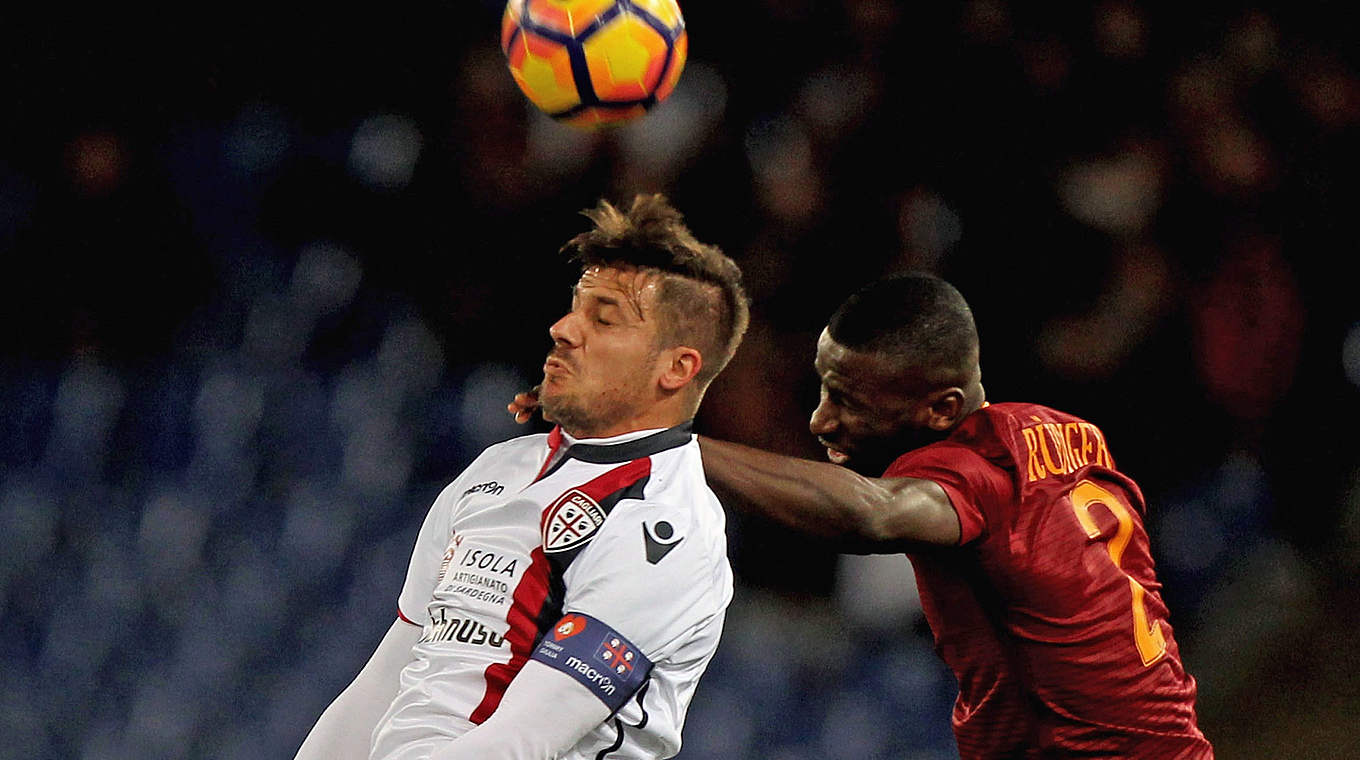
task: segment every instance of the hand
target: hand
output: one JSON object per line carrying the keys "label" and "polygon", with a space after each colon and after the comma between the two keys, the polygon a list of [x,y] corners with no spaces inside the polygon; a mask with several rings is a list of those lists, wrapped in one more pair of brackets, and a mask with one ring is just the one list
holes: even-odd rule
{"label": "hand", "polygon": [[529,390],[517,394],[511,403],[507,404],[507,411],[513,415],[516,422],[522,425],[530,420],[534,411],[540,407],[538,396],[540,386],[536,386]]}

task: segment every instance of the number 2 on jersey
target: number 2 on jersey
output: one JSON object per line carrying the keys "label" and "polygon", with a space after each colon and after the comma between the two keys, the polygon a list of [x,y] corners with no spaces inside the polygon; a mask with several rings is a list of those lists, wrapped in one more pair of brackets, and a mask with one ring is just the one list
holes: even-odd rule
{"label": "number 2 on jersey", "polygon": [[[1082,480],[1075,485],[1069,495],[1077,518],[1090,539],[1100,538],[1101,531],[1090,511],[1097,504],[1105,505],[1118,521],[1118,531],[1107,543],[1107,549],[1113,565],[1122,572],[1121,563],[1122,555],[1133,533],[1133,519],[1128,506],[1121,497],[1089,480]],[[1164,635],[1158,622],[1149,619],[1144,600],[1146,589],[1132,577],[1126,574],[1132,593],[1133,638],[1144,667],[1154,664],[1165,654],[1167,647]]]}

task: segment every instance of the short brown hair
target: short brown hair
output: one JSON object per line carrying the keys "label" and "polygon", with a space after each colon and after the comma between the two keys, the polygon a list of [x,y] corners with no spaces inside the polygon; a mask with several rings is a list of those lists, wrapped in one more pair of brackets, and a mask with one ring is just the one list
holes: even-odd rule
{"label": "short brown hair", "polygon": [[622,265],[658,271],[663,274],[658,301],[667,318],[661,321],[660,340],[667,345],[687,345],[698,349],[704,360],[696,379],[700,391],[727,365],[736,350],[749,324],[749,303],[741,282],[741,272],[736,263],[716,246],[700,243],[682,221],[682,215],[661,194],[638,194],[626,212],[602,199],[595,208],[581,212],[594,223],[594,228],[570,239],[562,249],[585,267]]}

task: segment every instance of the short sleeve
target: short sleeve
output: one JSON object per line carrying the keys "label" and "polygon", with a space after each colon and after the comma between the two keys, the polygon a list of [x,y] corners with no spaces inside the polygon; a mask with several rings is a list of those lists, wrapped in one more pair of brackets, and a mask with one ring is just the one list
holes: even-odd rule
{"label": "short sleeve", "polygon": [[971,449],[957,444],[941,443],[912,451],[900,457],[885,473],[885,477],[909,477],[929,480],[940,486],[949,498],[960,523],[960,546],[976,540],[986,532],[989,516],[1007,502],[1003,495],[1012,488],[1011,481],[1006,472]]}
{"label": "short sleeve", "polygon": [[660,660],[686,644],[688,636],[722,614],[731,596],[731,574],[726,561],[725,543],[716,547],[713,532],[700,530],[688,508],[632,500],[615,509],[593,542],[577,557],[565,575],[564,611],[583,613],[601,621],[622,634],[652,661]]}

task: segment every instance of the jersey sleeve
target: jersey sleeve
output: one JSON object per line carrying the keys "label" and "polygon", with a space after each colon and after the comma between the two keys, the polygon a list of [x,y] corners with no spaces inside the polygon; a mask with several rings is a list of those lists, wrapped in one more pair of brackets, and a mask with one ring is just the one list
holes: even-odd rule
{"label": "jersey sleeve", "polygon": [[732,595],[732,580],[721,532],[702,531],[687,508],[631,500],[615,509],[595,539],[575,559],[564,575],[564,617],[547,633],[533,658],[573,677],[615,711],[645,683],[654,664],[667,663],[666,667],[684,668],[706,661],[716,646],[724,611]]}
{"label": "jersey sleeve", "polygon": [[423,523],[414,546],[403,586],[398,599],[398,613],[401,619],[414,625],[423,626],[429,622],[427,607],[434,591],[447,543],[450,521],[451,493],[458,481],[454,482],[436,498]]}
{"label": "jersey sleeve", "polygon": [[631,501],[620,505],[608,519],[595,540],[582,552],[565,574],[564,610],[584,613],[611,625],[655,661],[665,656],[682,643],[686,632],[722,612],[731,593],[731,578],[725,560],[725,547],[719,552],[709,545],[712,535],[692,524],[693,516],[688,508],[645,501]]}
{"label": "jersey sleeve", "polygon": [[[630,499],[616,507],[592,542],[576,558],[564,575],[563,624],[585,624],[591,635],[576,636],[570,646],[582,650],[577,659],[548,657],[548,650],[536,654],[536,659],[563,670],[563,662],[586,663],[608,674],[617,690],[609,696],[596,687],[596,695],[614,709],[644,683],[650,666],[667,658],[676,666],[704,657],[715,646],[725,608],[732,597],[732,577],[721,532],[700,529],[689,507]],[[591,672],[570,674],[590,687]],[[548,634],[563,634],[558,628]]]}
{"label": "jersey sleeve", "polygon": [[960,546],[976,540],[986,532],[989,518],[996,519],[994,512],[1008,502],[1003,495],[1013,487],[1007,473],[974,451],[964,446],[942,443],[916,450],[902,456],[885,471],[885,477],[909,477],[929,480],[940,486],[949,498],[960,523]]}
{"label": "jersey sleeve", "polygon": [[479,463],[487,456],[485,451],[439,494],[428,512],[415,542],[403,587],[398,598],[398,613],[400,618],[414,625],[423,626],[429,622],[427,607],[437,583],[449,541],[454,509],[460,496],[474,477]]}

